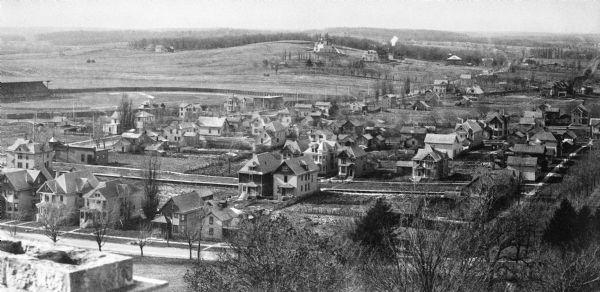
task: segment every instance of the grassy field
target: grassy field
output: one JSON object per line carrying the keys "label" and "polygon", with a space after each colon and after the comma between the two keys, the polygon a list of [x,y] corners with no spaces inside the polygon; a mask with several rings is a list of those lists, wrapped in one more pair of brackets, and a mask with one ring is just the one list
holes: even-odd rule
{"label": "grassy field", "polygon": [[[351,94],[363,90],[374,83],[373,79],[333,75],[307,74],[306,69],[297,74],[303,63],[293,65],[298,68],[282,68],[277,75],[274,71],[263,67],[263,59],[279,62],[284,52],[291,52],[294,59],[297,52],[303,52],[312,44],[292,42],[276,42],[272,43],[261,43],[224,49],[159,53],[134,50],[122,45],[94,47],[83,47],[65,54],[59,52],[28,54],[9,54],[0,56],[0,74],[4,81],[39,80],[51,80],[49,88],[76,88],[106,86],[171,86],[204,87],[266,91],[299,92],[311,94],[336,94],[350,90]],[[447,66],[440,64],[407,59],[407,63],[385,69],[395,74],[409,74],[430,79],[467,72],[478,68]],[[94,59],[96,63],[86,63],[86,59]],[[355,59],[361,52],[352,52]],[[270,77],[263,74],[270,73]]]}
{"label": "grassy field", "polygon": [[133,266],[134,275],[137,275],[149,278],[164,280],[169,282],[168,287],[163,288],[155,291],[189,291],[183,279],[187,269],[192,267],[193,263],[189,260],[146,257],[134,257],[134,268]]}

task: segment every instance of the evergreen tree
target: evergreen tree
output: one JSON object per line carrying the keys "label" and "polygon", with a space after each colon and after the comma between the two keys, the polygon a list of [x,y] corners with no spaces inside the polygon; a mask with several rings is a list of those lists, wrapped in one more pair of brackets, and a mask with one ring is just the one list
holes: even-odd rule
{"label": "evergreen tree", "polygon": [[567,199],[563,199],[559,208],[555,212],[544,232],[543,237],[544,241],[554,246],[565,248],[574,241],[577,230],[577,213],[571,204]]}
{"label": "evergreen tree", "polygon": [[313,65],[313,63],[311,59],[310,58],[308,59],[307,60],[305,64],[307,68],[308,66],[310,69]]}
{"label": "evergreen tree", "polygon": [[408,76],[406,79],[404,89],[405,87],[405,94],[409,94],[410,92],[410,79]]}
{"label": "evergreen tree", "polygon": [[400,215],[394,212],[393,211],[390,205],[381,198],[379,198],[376,202],[374,206],[370,208],[366,215],[357,222],[356,229],[352,232],[351,237],[353,240],[383,256],[391,254],[390,253],[391,244],[389,244],[389,240],[393,238],[394,229],[400,222]]}
{"label": "evergreen tree", "polygon": [[579,247],[586,247],[589,242],[592,238],[592,224],[593,218],[591,209],[587,206],[583,206],[579,211],[577,215],[576,222],[576,232],[575,236]]}

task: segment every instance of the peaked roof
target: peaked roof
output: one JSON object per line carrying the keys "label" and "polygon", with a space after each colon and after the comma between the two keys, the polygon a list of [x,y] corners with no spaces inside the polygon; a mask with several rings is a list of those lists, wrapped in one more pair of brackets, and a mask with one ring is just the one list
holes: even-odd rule
{"label": "peaked roof", "polygon": [[135,115],[136,119],[138,117],[143,117],[141,118],[148,117],[154,117],[154,115],[149,113],[145,111],[138,111]]}
{"label": "peaked roof", "polygon": [[285,145],[284,143],[283,149],[287,149],[294,153],[301,153],[309,148],[309,144],[304,141],[292,140],[286,140]]}
{"label": "peaked roof", "polygon": [[219,220],[223,222],[238,217],[242,212],[239,210],[235,209],[231,207],[224,208],[222,209],[218,207],[215,207],[211,208],[208,214],[208,215],[212,214],[213,215]]}
{"label": "peaked roof", "polygon": [[450,60],[459,61],[463,59],[455,55],[453,55],[448,58],[446,59],[448,60]]}
{"label": "peaked roof", "polygon": [[7,151],[11,152],[24,153],[34,154],[47,151],[51,151],[50,147],[47,147],[47,145],[33,141],[28,139],[18,138],[11,146],[7,147]]}
{"label": "peaked roof", "polygon": [[517,153],[530,154],[544,154],[546,149],[547,148],[543,145],[539,145],[519,144],[515,144],[514,146],[510,148],[513,152]]}
{"label": "peaked roof", "polygon": [[458,143],[457,136],[455,133],[447,134],[436,134],[428,133],[425,138],[424,142],[426,143],[441,144],[451,144]]}
{"label": "peaked roof", "polygon": [[355,145],[351,145],[353,146],[343,146],[341,150],[339,156],[343,153],[348,157],[353,158],[357,158],[362,157],[367,155],[367,154],[364,150],[364,149],[359,146]]}
{"label": "peaked roof", "polygon": [[527,157],[509,156],[507,159],[507,165],[512,166],[524,166],[533,167],[537,166],[537,157]]}
{"label": "peaked roof", "polygon": [[208,191],[210,193],[200,194],[196,191],[192,191],[192,192],[181,194],[177,196],[172,197],[173,204],[177,206],[179,210],[178,214],[179,213],[185,213],[202,208],[204,205],[206,200],[212,195],[212,191]]}
{"label": "peaked roof", "polygon": [[280,160],[268,152],[264,153],[256,154],[238,171],[241,172],[251,172],[250,167],[256,167],[256,170],[253,170],[253,172],[259,172],[265,174],[273,172],[280,164]]}
{"label": "peaked roof", "polygon": [[272,130],[270,131],[277,132],[283,131],[287,128],[284,126],[278,121],[275,121],[271,122],[266,125],[265,126],[267,130]]}
{"label": "peaked roof", "polygon": [[214,117],[208,117],[200,116],[202,117],[198,117],[198,125],[202,127],[222,127],[226,121],[226,118]]}
{"label": "peaked roof", "polygon": [[303,156],[299,156],[283,161],[279,167],[277,168],[275,172],[278,172],[284,165],[288,167],[295,175],[299,175],[308,172],[315,172],[319,170],[319,168],[313,161],[312,157]]}
{"label": "peaked roof", "polygon": [[486,123],[488,123],[492,121],[493,119],[497,119],[502,122],[504,122],[503,115],[498,112],[494,112],[496,111],[492,112],[488,112],[486,115],[486,120],[485,118]]}
{"label": "peaked roof", "polygon": [[479,123],[475,120],[470,119],[465,121],[461,124],[457,124],[455,128],[456,129],[457,129],[462,126],[462,127],[473,130],[473,132],[478,132],[483,131],[483,130]]}
{"label": "peaked roof", "polygon": [[96,187],[99,183],[95,176],[88,170],[79,170],[81,171],[76,171],[65,173],[61,175],[55,179],[51,180],[45,182],[40,189],[47,185],[53,193],[60,194],[68,194],[85,193],[90,190]]}
{"label": "peaked roof", "polygon": [[557,140],[555,136],[550,132],[548,131],[543,130],[536,133],[531,137],[530,138],[531,141],[535,141],[538,140],[541,142],[556,142]]}
{"label": "peaked roof", "polygon": [[400,129],[400,133],[403,134],[425,134],[427,133],[427,129],[423,127],[404,126],[403,125]]}
{"label": "peaked roof", "polygon": [[420,149],[418,149],[417,154],[411,159],[414,161],[420,161],[427,157],[427,156],[431,156],[434,160],[436,162],[448,157],[447,153],[437,150],[429,145],[425,145],[425,147]]}
{"label": "peaked roof", "polygon": [[119,111],[115,111],[110,117],[112,119],[114,119],[119,120],[120,118],[120,113]]}
{"label": "peaked roof", "polygon": [[9,183],[15,191],[20,191],[30,189],[34,186],[34,183],[39,176],[40,178],[41,172],[37,170],[12,169],[6,169],[6,168],[2,170],[2,174],[5,176]]}
{"label": "peaked roof", "polygon": [[98,192],[99,193],[108,200],[108,199],[120,197],[118,196],[123,195],[127,196],[131,194],[136,188],[130,185],[126,184],[119,180],[111,180],[109,181],[99,182],[98,185],[82,196],[85,198],[89,198]]}

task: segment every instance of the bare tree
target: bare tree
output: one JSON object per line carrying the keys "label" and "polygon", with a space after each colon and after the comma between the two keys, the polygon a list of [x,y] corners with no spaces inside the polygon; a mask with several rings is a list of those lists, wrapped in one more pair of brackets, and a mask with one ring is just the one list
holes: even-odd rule
{"label": "bare tree", "polygon": [[117,220],[118,216],[118,206],[115,205],[110,207],[105,211],[96,210],[92,210],[91,215],[93,234],[95,240],[98,246],[99,251],[101,251],[103,246],[106,242],[106,236],[108,229],[114,226]]}
{"label": "bare tree", "polygon": [[58,237],[62,234],[61,229],[66,223],[68,220],[68,212],[65,206],[59,203],[48,203],[40,209],[39,218],[43,226],[44,230],[44,234],[48,237],[55,243],[58,241]]}
{"label": "bare tree", "polygon": [[192,259],[192,254],[193,246],[196,241],[199,241],[200,236],[200,232],[198,228],[194,228],[193,226],[191,227],[186,229],[184,232],[180,233],[180,236],[185,240],[188,245],[189,249],[189,259]]}
{"label": "bare tree", "polygon": [[121,130],[126,131],[135,127],[134,120],[135,119],[133,105],[132,101],[130,100],[126,94],[123,94],[122,97],[121,102],[119,106],[118,112],[120,113],[120,120]]}
{"label": "bare tree", "polygon": [[144,189],[145,199],[143,205],[143,211],[148,221],[153,220],[157,213],[157,209],[159,202],[158,194],[159,190],[158,174],[160,170],[160,162],[159,157],[155,154],[153,154],[148,157],[146,161],[146,165],[144,173]]}
{"label": "bare tree", "polygon": [[143,257],[144,255],[143,251],[144,247],[150,243],[151,229],[151,227],[147,224],[141,224],[139,230],[137,239],[134,241],[130,243],[133,245],[137,245],[140,249],[140,256]]}
{"label": "bare tree", "polygon": [[17,233],[18,229],[18,227],[17,227],[25,218],[29,217],[30,213],[26,211],[22,210],[16,215],[17,216],[12,218],[14,221],[10,225],[10,227],[9,232],[12,237],[15,237]]}

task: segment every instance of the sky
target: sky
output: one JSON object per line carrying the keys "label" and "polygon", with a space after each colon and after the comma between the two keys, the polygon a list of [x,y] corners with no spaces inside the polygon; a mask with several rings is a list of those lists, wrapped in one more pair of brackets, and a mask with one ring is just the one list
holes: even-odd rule
{"label": "sky", "polygon": [[445,30],[452,31],[511,32],[594,33],[600,33],[600,0],[101,0],[0,0],[0,27],[49,27],[78,29],[95,28],[124,29],[223,28],[290,30],[317,29],[332,27],[366,27]]}

